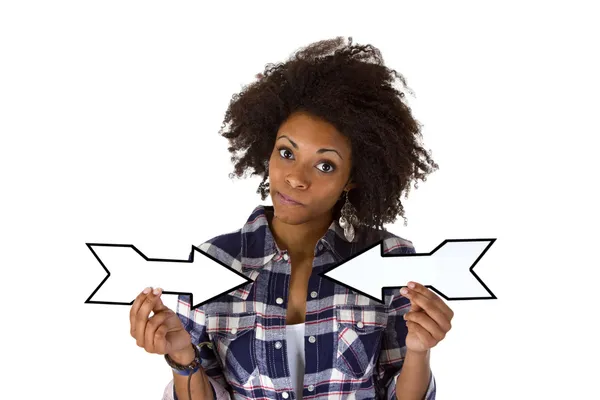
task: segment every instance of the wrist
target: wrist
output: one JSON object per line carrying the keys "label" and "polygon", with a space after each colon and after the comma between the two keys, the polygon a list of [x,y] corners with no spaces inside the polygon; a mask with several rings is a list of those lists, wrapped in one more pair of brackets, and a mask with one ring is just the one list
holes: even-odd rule
{"label": "wrist", "polygon": [[430,353],[430,350],[428,349],[424,351],[417,351],[409,349],[408,349],[406,353],[406,357],[408,358],[415,359],[427,359]]}
{"label": "wrist", "polygon": [[192,344],[190,343],[187,347],[181,350],[168,354],[169,357],[176,363],[184,366],[188,365],[194,361],[195,357],[195,352]]}

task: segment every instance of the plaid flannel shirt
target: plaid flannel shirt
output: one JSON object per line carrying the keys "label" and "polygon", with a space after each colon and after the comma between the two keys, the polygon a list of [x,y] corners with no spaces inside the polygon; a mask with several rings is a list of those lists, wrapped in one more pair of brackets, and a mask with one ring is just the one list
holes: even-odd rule
{"label": "plaid flannel shirt", "polygon": [[[202,346],[203,367],[211,383],[215,399],[262,399],[295,400],[296,396],[291,382],[286,351],[286,312],[291,272],[291,265],[287,252],[279,249],[268,226],[266,211],[271,206],[257,206],[242,229],[213,238],[200,246],[202,250],[251,278],[253,282],[191,311],[189,295],[180,295],[176,312],[195,343],[212,341],[212,349]],[[387,291],[384,305],[319,276],[320,272],[360,251],[356,237],[351,243],[346,240],[338,223],[334,221],[326,233],[318,242],[314,252],[313,270],[308,284],[305,341],[305,370],[303,398],[313,400],[354,399],[396,399],[396,384],[406,352],[405,341],[407,329],[403,316],[410,306],[409,300],[400,294],[398,289]],[[380,239],[384,239],[384,253],[415,253],[412,243],[383,230]],[[431,373],[425,400],[435,400],[437,386]],[[163,399],[177,399],[172,380],[165,390]]]}

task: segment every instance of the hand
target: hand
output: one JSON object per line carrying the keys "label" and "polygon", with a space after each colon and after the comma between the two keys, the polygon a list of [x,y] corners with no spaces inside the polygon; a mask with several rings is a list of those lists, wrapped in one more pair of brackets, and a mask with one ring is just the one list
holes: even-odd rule
{"label": "hand", "polygon": [[[188,363],[193,360],[194,354],[191,344],[191,338],[189,334],[185,329],[177,314],[163,304],[160,297],[162,293],[161,289],[150,290],[153,288],[146,288],[143,292],[138,295],[133,304],[130,310],[130,330],[131,336],[135,339],[138,346],[144,348],[148,353],[165,354],[169,354],[175,361],[187,358]],[[153,316],[149,317],[151,311],[155,312]],[[191,350],[191,359],[189,356]]]}
{"label": "hand", "polygon": [[454,315],[453,311],[448,307],[444,301],[433,292],[422,285],[415,282],[409,282],[408,287],[402,288],[401,294],[409,299],[411,303],[410,311],[404,315],[408,330],[406,341],[407,350],[417,353],[423,353],[434,347],[444,338],[451,328],[451,321]]}

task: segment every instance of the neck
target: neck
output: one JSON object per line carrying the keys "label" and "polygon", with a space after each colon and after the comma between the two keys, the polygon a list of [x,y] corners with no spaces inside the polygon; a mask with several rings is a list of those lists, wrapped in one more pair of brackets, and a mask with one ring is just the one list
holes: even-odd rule
{"label": "neck", "polygon": [[270,215],[269,221],[271,230],[275,240],[280,249],[287,250],[291,257],[297,259],[303,259],[309,257],[313,257],[316,244],[326,233],[333,220],[333,216],[329,213],[302,224],[296,225],[286,224],[277,218]]}

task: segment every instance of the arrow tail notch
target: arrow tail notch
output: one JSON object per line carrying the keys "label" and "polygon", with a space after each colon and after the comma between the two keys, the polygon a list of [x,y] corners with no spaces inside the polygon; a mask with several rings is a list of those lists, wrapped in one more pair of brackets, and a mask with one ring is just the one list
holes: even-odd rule
{"label": "arrow tail notch", "polygon": [[432,260],[436,267],[436,272],[427,285],[429,287],[447,300],[474,300],[493,299],[497,298],[475,272],[474,268],[497,239],[455,239],[453,240],[446,240],[431,253]]}

